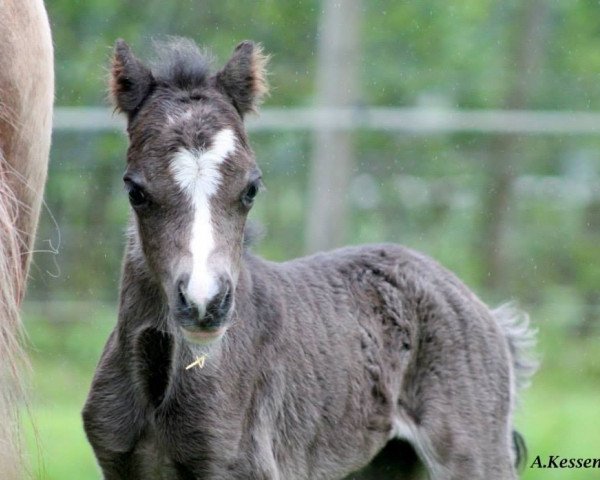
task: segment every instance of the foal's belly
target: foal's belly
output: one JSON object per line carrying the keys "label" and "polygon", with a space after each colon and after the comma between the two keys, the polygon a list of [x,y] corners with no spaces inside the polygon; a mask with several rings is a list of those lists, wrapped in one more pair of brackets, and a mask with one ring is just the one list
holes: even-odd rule
{"label": "foal's belly", "polygon": [[[311,473],[307,472],[305,463],[297,464],[293,462],[284,466],[277,466],[272,451],[248,448],[252,453],[249,458],[240,458],[229,465],[225,462],[211,465],[211,479],[228,480],[247,480],[253,478],[273,480],[328,480],[346,478],[350,471],[358,469],[359,465],[352,468],[344,461],[335,469],[335,458],[329,458],[326,462],[316,461],[311,467]],[[179,480],[184,477],[159,442],[160,435],[153,433],[146,433],[133,450],[131,460],[134,466],[135,479],[146,480]],[[365,458],[365,465],[369,459]]]}

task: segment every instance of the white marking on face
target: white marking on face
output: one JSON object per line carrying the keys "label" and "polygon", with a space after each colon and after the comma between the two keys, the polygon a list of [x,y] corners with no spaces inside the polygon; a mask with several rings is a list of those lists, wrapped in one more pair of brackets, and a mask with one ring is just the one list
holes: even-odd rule
{"label": "white marking on face", "polygon": [[217,191],[221,181],[221,175],[219,167],[229,155],[235,151],[236,141],[233,130],[227,128],[218,132],[213,139],[211,148],[207,150],[180,150],[175,156],[171,165],[171,170],[178,185],[188,196],[191,202],[194,213],[189,250],[192,256],[192,269],[187,291],[188,298],[199,306],[203,306],[218,293],[218,282],[208,264],[209,257],[214,248],[213,226],[211,216],[210,199]]}

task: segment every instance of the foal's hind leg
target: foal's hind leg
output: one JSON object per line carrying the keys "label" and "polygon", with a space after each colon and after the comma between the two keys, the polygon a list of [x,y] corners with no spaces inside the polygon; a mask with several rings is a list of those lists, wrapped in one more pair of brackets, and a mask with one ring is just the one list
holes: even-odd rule
{"label": "foal's hind leg", "polygon": [[441,309],[429,318],[423,314],[423,329],[412,363],[407,372],[399,404],[398,431],[403,433],[413,445],[435,480],[508,480],[516,478],[512,440],[512,396],[510,364],[504,340],[485,313],[467,305],[459,309]]}
{"label": "foal's hind leg", "polygon": [[[513,460],[512,449],[508,442],[497,443],[470,435],[468,425],[454,425],[441,423],[436,426],[424,425],[420,428],[416,428],[412,441],[429,473],[431,480],[511,480],[517,478]],[[497,428],[497,426],[490,424],[487,428]]]}
{"label": "foal's hind leg", "polygon": [[348,476],[343,480],[428,480],[422,464],[412,446],[404,440],[392,439],[388,443],[366,467]]}
{"label": "foal's hind leg", "polygon": [[399,409],[406,425],[403,429],[405,436],[413,446],[426,467],[432,480],[509,480],[517,478],[512,440],[512,427],[510,423],[510,406],[508,398],[504,400],[493,395],[476,394],[478,385],[468,385],[462,382],[445,378],[442,372],[437,371],[431,382],[424,380],[421,386],[421,403],[410,411]]}

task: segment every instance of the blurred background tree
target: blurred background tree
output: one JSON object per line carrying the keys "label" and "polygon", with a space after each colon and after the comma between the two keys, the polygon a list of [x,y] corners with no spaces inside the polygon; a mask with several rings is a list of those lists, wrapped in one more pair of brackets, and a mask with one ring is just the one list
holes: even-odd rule
{"label": "blurred background tree", "polygon": [[[210,48],[220,65],[241,38],[257,39],[273,57],[271,68],[272,95],[266,106],[301,107],[305,106],[352,107],[358,117],[362,106],[391,106],[430,109],[593,110],[599,101],[600,38],[593,20],[600,9],[596,4],[583,2],[560,4],[539,0],[497,2],[471,1],[441,5],[437,1],[405,2],[260,2],[250,5],[221,2],[129,2],[56,0],[48,2],[57,49],[57,106],[106,106],[106,74],[114,38],[124,37],[143,58],[152,56],[152,39],[171,34],[190,36]],[[267,227],[267,238],[257,249],[273,259],[283,259],[309,251],[365,241],[399,241],[434,254],[492,300],[513,297],[540,302],[553,288],[574,287],[564,270],[581,238],[590,236],[589,229],[571,230],[569,223],[559,222],[548,236],[546,218],[554,216],[553,209],[569,209],[569,215],[592,215],[596,189],[586,194],[598,173],[597,135],[553,135],[450,133],[415,135],[382,130],[288,129],[254,132],[253,140],[269,189],[254,216]],[[124,165],[125,137],[116,131],[56,131],[47,201],[60,226],[60,257],[40,253],[30,292],[30,299],[81,298],[114,302],[127,207],[122,197],[119,177]],[[40,236],[40,251],[57,242],[56,227],[48,215]],[[588,178],[574,176],[575,164],[588,170]],[[594,262],[577,263],[578,270],[594,269]]]}
{"label": "blurred background tree", "polygon": [[[386,241],[403,243],[430,254],[454,271],[489,303],[517,298],[531,313],[540,330],[544,367],[526,398],[522,423],[533,454],[585,455],[600,439],[588,426],[600,420],[595,404],[600,393],[600,354],[596,353],[600,307],[600,135],[584,128],[568,134],[488,133],[375,128],[340,129],[290,129],[283,127],[251,131],[251,139],[268,188],[251,215],[267,232],[254,250],[272,260],[285,260],[309,251],[343,244]],[[271,96],[263,108],[346,107],[361,121],[372,107],[409,107],[425,113],[471,110],[536,110],[592,112],[600,111],[600,6],[597,2],[533,0],[465,0],[461,2],[371,0],[367,1],[291,0],[251,2],[190,1],[47,0],[55,41],[58,107],[106,107],[107,68],[115,38],[124,37],[142,58],[152,57],[151,39],[169,35],[189,36],[212,50],[218,68],[239,41],[248,38],[261,42],[271,55]],[[126,138],[119,131],[62,129],[55,131],[46,200],[27,304],[27,320],[33,343],[40,431],[47,448],[48,478],[98,478],[79,426],[78,412],[100,349],[114,320],[123,238],[128,209],[120,178],[124,169]],[[64,461],[51,453],[62,448],[69,452]],[[528,470],[524,478],[542,478],[536,470]],[[568,478],[593,478],[576,471]],[[543,478],[564,478],[550,471]]]}

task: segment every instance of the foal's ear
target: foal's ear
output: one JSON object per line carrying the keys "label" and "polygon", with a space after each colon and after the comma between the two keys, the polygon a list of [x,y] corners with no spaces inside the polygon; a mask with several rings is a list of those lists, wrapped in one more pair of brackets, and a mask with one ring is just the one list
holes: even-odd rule
{"label": "foal's ear", "polygon": [[153,77],[150,69],[141,63],[134,55],[127,43],[124,40],[120,39],[115,42],[114,54],[112,64],[110,82],[110,94],[118,110],[127,114],[130,116],[135,113],[150,92],[153,82]]}
{"label": "foal's ear", "polygon": [[232,56],[223,69],[216,74],[216,86],[230,97],[234,106],[242,116],[250,111],[255,111],[257,106],[268,93],[268,85],[266,77],[266,65],[268,61],[268,56],[264,55],[261,46],[250,41],[244,41],[236,47]]}

